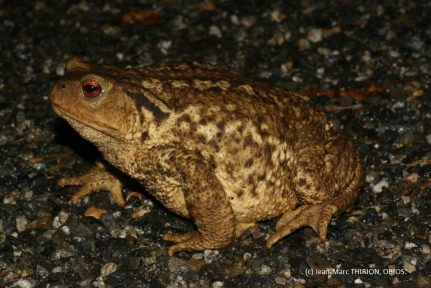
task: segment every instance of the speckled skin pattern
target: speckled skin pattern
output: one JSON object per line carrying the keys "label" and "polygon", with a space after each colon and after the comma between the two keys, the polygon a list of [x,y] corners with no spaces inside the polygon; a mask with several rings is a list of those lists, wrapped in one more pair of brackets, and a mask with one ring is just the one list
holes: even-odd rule
{"label": "speckled skin pattern", "polygon": [[[171,257],[175,252],[224,248],[257,222],[281,216],[274,233],[265,244],[269,248],[283,237],[304,226],[313,227],[322,242],[326,240],[327,227],[332,217],[346,211],[355,201],[363,184],[363,169],[358,151],[350,137],[341,133],[334,133],[324,113],[315,109],[309,98],[290,92],[283,91],[243,77],[238,72],[206,64],[178,62],[167,62],[156,66],[128,69],[90,64],[77,56],[67,61],[66,73],[51,90],[49,97],[57,114],[69,122],[83,137],[96,145],[107,162],[138,181],[168,209],[182,216],[192,218],[198,232],[187,234],[165,234],[162,239],[176,243],[167,250]],[[72,198],[72,204],[76,205],[79,199],[97,190],[109,190],[120,207],[125,205],[122,194],[122,183],[106,169],[106,164],[99,163],[87,174],[59,179],[59,185],[83,185]]]}

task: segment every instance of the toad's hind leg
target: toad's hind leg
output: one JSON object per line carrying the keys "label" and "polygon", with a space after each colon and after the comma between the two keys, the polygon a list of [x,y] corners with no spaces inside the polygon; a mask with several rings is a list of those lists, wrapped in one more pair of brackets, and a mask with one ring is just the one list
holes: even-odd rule
{"label": "toad's hind leg", "polygon": [[198,231],[193,233],[181,234],[174,234],[168,233],[163,236],[163,240],[170,241],[176,243],[169,248],[168,255],[173,256],[175,252],[186,251],[200,251],[208,249],[219,249],[228,247],[235,238],[236,220],[233,210],[221,184],[216,177],[210,164],[192,154],[188,157],[184,156],[183,161],[179,161],[177,164],[183,178],[183,184],[182,188],[186,202],[187,208],[194,223]]}
{"label": "toad's hind leg", "polygon": [[[296,189],[303,191],[298,191],[299,197],[302,205],[295,210],[286,212],[279,220],[276,225],[276,232],[267,241],[266,245],[269,249],[282,238],[288,235],[297,229],[305,226],[309,226],[315,231],[322,242],[326,241],[327,228],[333,216],[337,216],[351,207],[356,199],[363,184],[363,167],[360,161],[360,155],[349,136],[342,134],[335,134],[325,146],[324,165],[317,171],[303,165],[298,168]],[[316,169],[318,166],[310,166]]]}

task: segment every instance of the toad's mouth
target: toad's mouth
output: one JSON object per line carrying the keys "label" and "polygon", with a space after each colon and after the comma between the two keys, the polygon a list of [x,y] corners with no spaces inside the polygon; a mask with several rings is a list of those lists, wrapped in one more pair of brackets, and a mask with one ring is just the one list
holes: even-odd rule
{"label": "toad's mouth", "polygon": [[83,117],[80,117],[73,114],[60,107],[57,103],[52,103],[54,112],[69,122],[71,121],[76,122],[77,122],[101,132],[111,136],[117,132],[119,130],[115,127],[111,126],[105,123],[102,123],[94,119],[90,121],[85,120]]}

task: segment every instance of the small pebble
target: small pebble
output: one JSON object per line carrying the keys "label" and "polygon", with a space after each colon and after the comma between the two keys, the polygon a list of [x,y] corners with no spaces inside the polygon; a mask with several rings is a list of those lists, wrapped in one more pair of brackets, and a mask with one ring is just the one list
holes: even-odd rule
{"label": "small pebble", "polygon": [[283,277],[279,276],[276,276],[274,280],[277,285],[286,285],[287,281],[287,279]]}
{"label": "small pebble", "polygon": [[220,254],[218,250],[206,250],[203,252],[204,262],[207,264],[209,264],[215,261],[220,258]]}
{"label": "small pebble", "polygon": [[384,187],[389,188],[389,184],[386,180],[382,180],[380,181],[376,184],[372,186],[372,189],[373,193],[381,193],[383,188]]}
{"label": "small pebble", "polygon": [[428,255],[429,253],[430,255],[430,246],[425,244],[424,244],[421,246],[422,250],[422,254]]}
{"label": "small pebble", "polygon": [[418,181],[420,178],[419,174],[415,173],[410,173],[412,174],[409,174],[404,177],[403,178],[404,181],[410,183],[414,183],[418,182]]}
{"label": "small pebble", "polygon": [[224,283],[221,281],[216,281],[212,283],[211,287],[214,288],[220,288],[224,287]]}
{"label": "small pebble", "polygon": [[257,271],[256,274],[261,275],[266,275],[271,273],[272,271],[271,267],[267,265],[263,264],[262,266],[261,264],[260,270]]}
{"label": "small pebble", "polygon": [[416,271],[416,266],[406,261],[403,261],[403,268],[409,273],[414,273],[412,272]]}
{"label": "small pebble", "polygon": [[100,276],[104,277],[116,271],[117,270],[117,266],[116,264],[111,262],[104,265],[101,269]]}
{"label": "small pebble", "polygon": [[315,43],[322,41],[322,30],[318,28],[314,28],[316,29],[310,29],[308,33],[307,39],[312,42]]}

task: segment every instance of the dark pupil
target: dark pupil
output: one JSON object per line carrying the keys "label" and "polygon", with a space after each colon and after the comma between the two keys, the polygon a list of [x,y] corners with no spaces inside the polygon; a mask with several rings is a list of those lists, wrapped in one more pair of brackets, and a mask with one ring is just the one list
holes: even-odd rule
{"label": "dark pupil", "polygon": [[95,91],[99,90],[99,87],[94,85],[89,84],[84,86],[85,91],[89,92],[90,93],[94,92]]}

